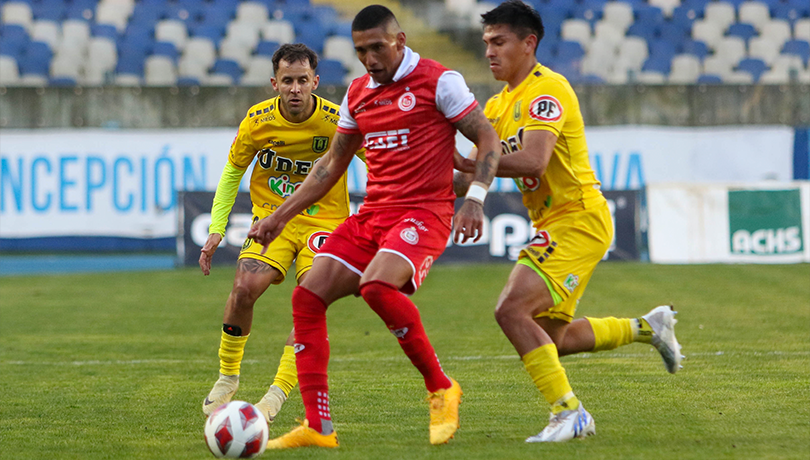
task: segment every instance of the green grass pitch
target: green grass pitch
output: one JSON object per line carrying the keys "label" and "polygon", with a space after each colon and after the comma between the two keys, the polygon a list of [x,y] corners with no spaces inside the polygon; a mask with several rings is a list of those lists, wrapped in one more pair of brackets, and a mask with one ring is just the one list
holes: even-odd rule
{"label": "green grass pitch", "polygon": [[[523,440],[543,429],[547,416],[545,404],[492,316],[494,305],[511,265],[435,266],[422,289],[413,297],[445,370],[462,384],[461,429],[447,446],[428,445],[428,412],[423,383],[382,323],[360,299],[343,299],[329,309],[331,403],[341,446],[336,452],[310,448],[264,454],[264,458],[320,458],[550,459],[554,458],[623,459],[810,458],[810,265],[770,266],[665,266],[608,262],[599,266],[580,305],[577,316],[639,316],[657,305],[672,302],[680,313],[676,331],[688,357],[678,375],[667,375],[658,355],[647,345],[635,344],[613,351],[562,358],[572,385],[596,420],[597,436],[558,445],[526,445]],[[232,282],[233,267],[216,267],[208,279],[192,269],[158,272],[0,278],[0,457],[11,459],[212,459],[204,444],[201,402],[215,380],[222,309]],[[238,398],[256,403],[270,383],[292,322],[289,301],[293,282],[271,287],[257,304],[253,334],[248,342]],[[286,432],[304,412],[296,389],[271,429],[271,438]]]}

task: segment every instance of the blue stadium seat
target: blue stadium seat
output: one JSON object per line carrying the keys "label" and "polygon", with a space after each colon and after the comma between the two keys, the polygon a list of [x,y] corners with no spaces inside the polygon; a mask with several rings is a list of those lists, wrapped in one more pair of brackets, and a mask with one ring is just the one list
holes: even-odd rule
{"label": "blue stadium seat", "polygon": [[686,28],[691,28],[692,23],[696,20],[703,18],[705,8],[701,7],[690,7],[683,4],[681,6],[674,8],[671,22]]}
{"label": "blue stadium seat", "polygon": [[754,82],[757,82],[762,74],[768,70],[768,67],[766,63],[760,59],[748,58],[741,60],[737,66],[737,70],[747,72],[751,74]]}
{"label": "blue stadium seat", "polygon": [[77,82],[73,78],[67,77],[58,77],[56,78],[51,78],[48,85],[55,87],[70,87],[77,86]]}
{"label": "blue stadium seat", "polygon": [[536,57],[541,64],[546,65],[552,61],[555,51],[556,46],[548,46],[552,44],[546,41],[546,39],[543,39],[538,47],[537,46]]}
{"label": "blue stadium seat", "polygon": [[271,57],[280,46],[280,44],[276,42],[272,41],[262,41],[258,43],[258,44],[255,50],[255,54],[265,56]]}
{"label": "blue stadium seat", "polygon": [[579,42],[566,40],[561,40],[557,45],[555,53],[555,61],[569,61],[581,59],[584,55],[585,51]]}
{"label": "blue stadium seat", "polygon": [[0,54],[7,55],[19,60],[19,59],[30,40],[28,33],[23,26],[12,24],[0,25]]}
{"label": "blue stadium seat", "polygon": [[74,0],[67,9],[65,13],[65,19],[77,19],[90,21],[95,19],[95,12],[97,4],[97,0]]}
{"label": "blue stadium seat", "polygon": [[790,54],[799,56],[803,61],[805,66],[807,66],[810,59],[810,43],[804,40],[791,40],[786,42],[781,51],[783,55],[784,54]]}
{"label": "blue stadium seat", "polygon": [[672,57],[658,56],[652,56],[646,60],[642,67],[642,71],[652,71],[659,72],[667,76],[670,72],[671,64]]}
{"label": "blue stadium seat", "polygon": [[723,83],[722,79],[719,75],[709,74],[704,74],[699,76],[696,83],[701,84],[721,84]]}
{"label": "blue stadium seat", "polygon": [[745,23],[735,23],[730,26],[725,34],[729,36],[734,36],[742,38],[746,43],[753,37],[758,35],[756,29],[753,25]]}
{"label": "blue stadium seat", "polygon": [[659,39],[648,43],[650,57],[660,58],[670,60],[676,55],[678,50],[677,45],[667,40]]}
{"label": "blue stadium seat", "polygon": [[32,4],[32,12],[35,20],[49,20],[57,22],[60,22],[64,19],[66,10],[67,3],[63,0],[42,0],[42,1]]}
{"label": "blue stadium seat", "polygon": [[648,41],[654,40],[657,36],[659,31],[659,26],[655,24],[650,24],[643,22],[637,21],[631,24],[626,33],[627,36],[634,36],[642,38]]}
{"label": "blue stadium seat", "polygon": [[670,42],[675,46],[677,46],[682,42],[689,38],[691,28],[691,24],[688,29],[683,27],[683,25],[672,22],[664,22],[659,28],[659,39]]}
{"label": "blue stadium seat", "polygon": [[331,6],[325,5],[314,6],[311,10],[314,17],[318,19],[321,24],[332,24],[340,20],[338,12]]}
{"label": "blue stadium seat", "polygon": [[115,71],[120,74],[131,74],[143,77],[144,71],[144,61],[143,56],[138,56],[130,54],[119,54],[119,59]]}
{"label": "blue stadium seat", "polygon": [[583,19],[589,22],[593,26],[596,22],[602,18],[604,2],[600,0],[594,1],[589,0],[585,3],[578,5],[574,10],[572,15],[574,18]]}
{"label": "blue stadium seat", "polygon": [[805,0],[787,0],[787,2],[791,7],[795,8],[801,12],[804,17],[810,16],[810,4]]}
{"label": "blue stadium seat", "polygon": [[204,17],[203,12],[205,8],[203,3],[187,1],[182,3],[169,4],[166,8],[163,17],[164,19],[179,20],[185,23],[197,22]]}
{"label": "blue stadium seat", "polygon": [[119,56],[127,54],[132,54],[140,56],[142,58],[151,52],[154,40],[150,31],[143,29],[128,29],[124,36],[117,42]]}
{"label": "blue stadium seat", "polygon": [[225,2],[218,2],[209,4],[202,10],[201,14],[202,22],[210,24],[222,24],[223,26],[235,17],[237,4]]}
{"label": "blue stadium seat", "polygon": [[174,43],[161,41],[154,42],[152,49],[152,55],[166,56],[175,61],[178,59],[179,54],[177,49]]}
{"label": "blue stadium seat", "polygon": [[165,4],[146,5],[143,3],[137,3],[129,20],[129,26],[140,27],[148,27],[154,30],[155,23],[163,16],[165,8]]}
{"label": "blue stadium seat", "polygon": [[296,41],[300,42],[306,45],[316,52],[320,54],[323,49],[324,40],[326,39],[326,32],[316,20],[311,20],[294,24],[296,35]]}
{"label": "blue stadium seat", "polygon": [[545,14],[553,13],[562,15],[562,19],[572,18],[576,4],[576,3],[569,0],[549,0],[545,5],[540,7],[541,18],[542,16],[545,21]]}
{"label": "blue stadium seat", "polygon": [[118,37],[118,33],[116,28],[114,25],[106,24],[93,24],[91,27],[91,35],[97,37],[106,37],[111,39],[115,41]]}
{"label": "blue stadium seat", "polygon": [[340,61],[331,59],[323,59],[318,62],[318,66],[315,72],[320,76],[320,85],[342,85],[345,74],[345,70]]}
{"label": "blue stadium seat", "polygon": [[216,74],[223,74],[230,75],[233,79],[235,84],[238,81],[242,74],[242,70],[237,62],[229,59],[218,59],[212,68],[211,73]]}
{"label": "blue stadium seat", "polygon": [[746,1],[750,1],[748,0],[721,0],[725,3],[728,3],[734,6],[736,8],[734,9],[739,9],[739,6]]}
{"label": "blue stadium seat", "polygon": [[793,6],[789,4],[779,4],[771,9],[771,15],[772,19],[780,19],[785,20],[791,23],[791,24],[797,20],[802,18],[803,14],[802,10]]}
{"label": "blue stadium seat", "polygon": [[347,37],[351,38],[351,21],[339,21],[332,24],[329,31],[329,35],[335,35]]}
{"label": "blue stadium seat", "polygon": [[600,85],[605,84],[605,80],[601,77],[597,75],[591,74],[584,75],[573,78],[573,80],[569,80],[569,83],[573,84],[588,85]]}
{"label": "blue stadium seat", "polygon": [[197,78],[191,77],[179,77],[176,82],[177,87],[178,86],[200,86],[200,82]]}
{"label": "blue stadium seat", "polygon": [[701,41],[697,40],[686,40],[682,45],[679,52],[686,54],[691,54],[697,57],[702,61],[705,57],[709,55],[710,51],[707,44]]}
{"label": "blue stadium seat", "polygon": [[50,48],[46,43],[38,42],[30,42],[26,47],[18,62],[21,75],[27,75],[32,74],[37,75],[48,76],[52,54]]}
{"label": "blue stadium seat", "polygon": [[189,28],[189,32],[190,36],[207,38],[213,42],[217,46],[224,36],[225,34],[225,25],[218,25],[207,23],[198,23],[196,24],[192,24]]}
{"label": "blue stadium seat", "polygon": [[635,23],[639,23],[651,26],[658,27],[665,21],[662,10],[656,7],[643,4],[634,8]]}

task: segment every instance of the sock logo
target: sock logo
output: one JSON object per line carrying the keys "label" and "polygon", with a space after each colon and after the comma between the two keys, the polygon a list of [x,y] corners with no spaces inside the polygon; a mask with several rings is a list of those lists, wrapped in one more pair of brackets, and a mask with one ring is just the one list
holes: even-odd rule
{"label": "sock logo", "polygon": [[304,344],[296,343],[294,345],[294,353],[298,354],[297,353],[304,350],[305,349],[305,345]]}
{"label": "sock logo", "polygon": [[405,327],[398,329],[392,329],[389,331],[399,339],[402,339],[406,335],[409,330],[409,328]]}

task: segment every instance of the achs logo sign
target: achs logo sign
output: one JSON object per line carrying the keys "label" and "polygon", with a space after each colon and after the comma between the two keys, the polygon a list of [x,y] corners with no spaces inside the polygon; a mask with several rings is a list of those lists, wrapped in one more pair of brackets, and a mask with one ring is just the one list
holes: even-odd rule
{"label": "achs logo sign", "polygon": [[530,105],[529,112],[530,116],[534,119],[547,122],[554,122],[560,120],[563,113],[563,108],[557,99],[549,95],[543,95],[534,99]]}
{"label": "achs logo sign", "polygon": [[728,191],[730,249],[731,255],[764,255],[797,254],[803,252],[803,242],[801,214],[801,199],[799,189],[787,190]]}
{"label": "achs logo sign", "polygon": [[398,106],[402,111],[407,112],[411,110],[415,107],[416,103],[416,98],[414,94],[410,92],[405,92],[407,93],[402,94],[398,100]]}

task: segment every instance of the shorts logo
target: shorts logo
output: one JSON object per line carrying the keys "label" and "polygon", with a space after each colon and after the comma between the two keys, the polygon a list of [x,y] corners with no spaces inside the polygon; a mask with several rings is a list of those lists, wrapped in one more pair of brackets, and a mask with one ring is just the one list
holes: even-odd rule
{"label": "shorts logo", "polygon": [[305,349],[305,345],[304,344],[296,343],[294,345],[294,353],[298,354],[297,353],[304,350]]}
{"label": "shorts logo", "polygon": [[529,246],[544,248],[548,247],[551,241],[550,234],[544,230],[540,230],[533,236],[529,242]]}
{"label": "shorts logo", "polygon": [[424,260],[418,271],[418,279],[417,286],[421,285],[424,280],[427,276],[433,262],[433,257],[428,255]]}
{"label": "shorts logo", "polygon": [[573,293],[573,292],[579,284],[579,280],[578,276],[570,273],[563,283],[565,288],[570,292]]}
{"label": "shorts logo", "polygon": [[407,112],[411,110],[415,107],[416,103],[416,99],[413,93],[409,92],[405,92],[398,100],[398,106],[402,111]]}
{"label": "shorts logo", "polygon": [[417,231],[415,227],[409,227],[401,231],[400,236],[402,240],[409,244],[413,245],[417,244],[419,240],[419,236]]}
{"label": "shorts logo", "polygon": [[563,113],[563,107],[557,99],[550,95],[544,95],[534,99],[531,103],[529,109],[530,116],[534,119],[547,122],[554,122],[560,120]]}
{"label": "shorts logo", "polygon": [[406,326],[402,328],[398,329],[392,329],[389,331],[399,339],[403,339],[409,330]]}
{"label": "shorts logo", "polygon": [[318,253],[320,249],[326,241],[331,232],[324,231],[317,231],[311,234],[307,242],[308,248],[314,253]]}

